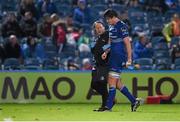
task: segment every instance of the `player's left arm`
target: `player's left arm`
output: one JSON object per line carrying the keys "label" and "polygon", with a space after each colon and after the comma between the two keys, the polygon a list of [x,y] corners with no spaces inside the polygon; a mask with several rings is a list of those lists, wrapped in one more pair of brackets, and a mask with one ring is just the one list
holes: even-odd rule
{"label": "player's left arm", "polygon": [[127,66],[132,64],[132,50],[130,41],[130,37],[128,36],[124,38],[123,41],[124,41],[127,53],[127,57],[128,59],[126,64]]}
{"label": "player's left arm", "polygon": [[123,24],[120,30],[122,34],[123,41],[125,45],[127,54],[127,59],[126,66],[128,66],[132,64],[132,50],[130,40],[129,34],[128,30],[127,25],[124,24],[124,26]]}

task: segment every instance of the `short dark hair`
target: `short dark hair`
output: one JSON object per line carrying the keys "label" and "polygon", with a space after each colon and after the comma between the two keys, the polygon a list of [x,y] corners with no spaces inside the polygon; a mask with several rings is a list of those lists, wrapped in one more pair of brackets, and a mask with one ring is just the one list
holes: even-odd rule
{"label": "short dark hair", "polygon": [[104,14],[104,18],[109,18],[118,17],[118,13],[114,10],[112,9],[108,9],[106,10],[105,10]]}

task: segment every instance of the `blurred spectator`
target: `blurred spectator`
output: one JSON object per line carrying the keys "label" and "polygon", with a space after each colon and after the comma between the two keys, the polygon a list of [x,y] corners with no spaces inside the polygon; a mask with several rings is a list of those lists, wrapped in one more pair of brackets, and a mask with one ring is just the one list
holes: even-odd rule
{"label": "blurred spectator", "polygon": [[171,9],[173,9],[177,7],[177,0],[165,0],[165,4]]}
{"label": "blurred spectator", "polygon": [[129,3],[127,2],[133,1],[135,0],[105,0],[105,3],[112,4],[125,4],[125,5]]}
{"label": "blurred spectator", "polygon": [[78,29],[80,28],[72,27],[68,27],[67,29],[66,40],[66,44],[71,47],[74,48],[76,48],[78,39],[80,38],[81,34],[81,30]]}
{"label": "blurred spectator", "polygon": [[53,40],[54,40],[56,45],[59,47],[59,51],[58,52],[60,53],[62,51],[64,44],[66,40],[66,29],[65,22],[61,20],[60,19],[58,15],[57,14],[53,14],[52,16],[51,14],[52,24],[52,34]]}
{"label": "blurred spectator", "polygon": [[42,24],[41,22],[38,28],[38,36],[42,37],[42,38],[46,37],[50,37],[51,35],[51,28],[52,22],[49,14],[44,14],[43,17]]}
{"label": "blurred spectator", "polygon": [[89,58],[84,58],[82,62],[82,70],[92,70],[92,66]]}
{"label": "blurred spectator", "polygon": [[139,33],[143,33],[141,32],[145,33],[142,27],[141,27],[137,25],[137,26],[134,27],[132,33],[132,34],[133,39],[134,37],[138,37]]}
{"label": "blurred spectator", "polygon": [[31,36],[36,37],[37,37],[37,23],[34,19],[31,12],[26,12],[24,18],[22,18],[21,23],[21,28],[25,37]]}
{"label": "blurred spectator", "polygon": [[174,14],[172,18],[171,22],[170,22],[164,26],[163,31],[162,32],[165,37],[167,42],[170,42],[171,41],[171,37],[178,36],[180,36],[180,19],[178,14]]}
{"label": "blurred spectator", "polygon": [[8,42],[6,42],[4,46],[6,58],[16,58],[20,60],[21,60],[22,56],[21,53],[22,51],[19,43],[18,42],[17,37],[14,35],[10,35]]}
{"label": "blurred spectator", "polygon": [[75,48],[76,48],[76,44],[77,46],[76,41],[76,40],[74,36],[74,32],[73,28],[68,28],[66,36],[66,44]]}
{"label": "blurred spectator", "polygon": [[86,4],[86,0],[78,0],[78,7],[74,9],[73,18],[74,22],[83,23],[90,23],[91,21],[91,17],[92,19],[89,8],[87,8]]}
{"label": "blurred spectator", "polygon": [[73,17],[74,16],[70,15],[68,17],[67,15],[66,21],[66,25],[67,31],[69,35],[67,37],[69,40],[72,36],[72,39],[70,39],[74,42],[77,42],[81,35],[80,30],[80,24],[78,23],[74,23],[73,21]]}
{"label": "blurred spectator", "polygon": [[150,42],[149,44],[148,41],[145,35],[145,33],[140,33],[139,35],[139,39],[135,44],[133,50],[133,59],[146,58],[152,58],[153,54],[152,46]]}
{"label": "blurred spectator", "polygon": [[38,9],[40,16],[43,16],[45,12],[46,13],[53,14],[53,13],[57,13],[57,9],[55,4],[53,4],[55,3],[50,0],[39,0],[37,4]]}
{"label": "blurred spectator", "polygon": [[72,28],[73,26],[73,17],[74,16],[70,15],[66,17],[66,27],[69,28],[69,27]]}
{"label": "blurred spectator", "polygon": [[37,8],[35,6],[34,0],[21,0],[20,6],[19,9],[18,13],[22,18],[24,16],[26,12],[31,12],[33,17],[35,17],[37,20],[39,18]]}
{"label": "blurred spectator", "polygon": [[157,1],[152,1],[153,3],[153,9],[158,11],[164,13],[168,10],[168,6],[165,4],[165,0],[155,0]]}
{"label": "blurred spectator", "polygon": [[72,0],[72,2],[71,3],[73,8],[77,7],[78,0]]}
{"label": "blurred spectator", "polygon": [[[83,52],[90,52],[90,46],[89,48],[90,39],[84,31],[83,33],[80,37],[78,41],[78,46],[80,53]],[[82,29],[82,31],[83,31],[83,30]]]}
{"label": "blurred spectator", "polygon": [[130,4],[131,7],[137,7],[138,5],[138,1],[140,0],[130,0],[129,4]]}
{"label": "blurred spectator", "polygon": [[15,0],[1,0],[0,2],[1,6],[1,10],[2,12],[11,11],[15,11],[17,7],[16,2]]}
{"label": "blurred spectator", "polygon": [[74,23],[73,21],[73,17],[74,16],[70,15],[68,17],[67,15],[66,22],[66,27],[69,33],[72,33],[72,35],[76,42],[77,41],[78,41],[79,38],[81,34],[81,28],[80,30],[81,26],[79,23]]}
{"label": "blurred spectator", "polygon": [[42,44],[37,42],[38,40],[37,39],[30,36],[27,38],[27,42],[26,43],[22,45],[23,56],[25,59],[30,58],[37,58],[41,60],[44,59],[45,55],[44,51],[44,47],[41,45]]}
{"label": "blurred spectator", "polygon": [[90,49],[88,45],[83,43],[81,44],[80,44],[78,48],[79,48],[79,52],[81,53],[86,52],[90,52]]}
{"label": "blurred spectator", "polygon": [[2,32],[2,36],[5,38],[8,37],[13,34],[14,35],[18,36],[16,37],[21,37],[22,36],[22,32],[20,26],[17,21],[16,17],[14,13],[9,13],[5,19],[5,20],[2,25],[1,32]]}
{"label": "blurred spectator", "polygon": [[67,66],[68,70],[79,70],[80,69],[78,64],[76,63],[72,57],[69,57],[67,61]]}
{"label": "blurred spectator", "polygon": [[82,30],[82,29],[75,27],[73,27],[72,30],[72,35],[76,42],[77,42],[80,37],[81,36],[83,31]]}
{"label": "blurred spectator", "polygon": [[139,3],[145,6],[143,7],[147,10],[151,10],[149,11],[155,10],[155,11],[164,13],[168,10],[168,6],[166,5],[165,0],[155,0],[157,1],[151,0],[138,0],[141,2]]}
{"label": "blurred spectator", "polygon": [[172,52],[171,56],[172,54],[172,63],[174,63],[176,58],[180,58],[180,40],[179,43],[177,45],[173,45]]}

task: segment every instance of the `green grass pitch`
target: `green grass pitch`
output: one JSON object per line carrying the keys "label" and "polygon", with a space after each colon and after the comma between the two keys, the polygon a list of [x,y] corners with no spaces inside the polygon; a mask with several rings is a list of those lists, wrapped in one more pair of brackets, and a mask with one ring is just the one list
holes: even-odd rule
{"label": "green grass pitch", "polygon": [[45,120],[52,121],[56,120],[59,121],[63,121],[70,120],[68,121],[76,120],[76,121],[80,120],[84,121],[88,120],[93,121],[100,121],[98,120],[107,121],[117,121],[115,120],[121,121],[125,120],[132,121],[136,120],[147,121],[164,121],[162,120],[171,121],[180,121],[180,104],[175,104],[147,105],[147,104],[140,106],[140,107],[137,112],[131,112],[130,109],[130,105],[128,104],[116,104],[114,107],[112,112],[93,112],[92,110],[98,107],[100,105],[98,104],[62,104],[58,103],[60,104],[1,104],[0,107],[0,121],[4,120],[9,119],[13,121],[17,120],[30,121],[38,120],[41,121],[47,121]]}

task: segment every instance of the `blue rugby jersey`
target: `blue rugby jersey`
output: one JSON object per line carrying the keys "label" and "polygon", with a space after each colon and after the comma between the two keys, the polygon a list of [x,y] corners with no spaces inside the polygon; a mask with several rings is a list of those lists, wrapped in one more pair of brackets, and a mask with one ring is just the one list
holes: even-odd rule
{"label": "blue rugby jersey", "polygon": [[111,71],[120,72],[121,72],[123,66],[122,66],[127,60],[127,56],[126,47],[123,40],[124,38],[129,36],[129,34],[128,29],[126,24],[121,21],[119,21],[115,24],[117,25],[110,25],[109,28],[109,36],[111,40],[111,45],[110,60],[109,62]]}

